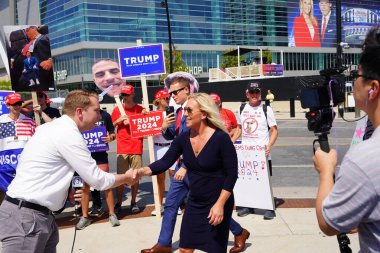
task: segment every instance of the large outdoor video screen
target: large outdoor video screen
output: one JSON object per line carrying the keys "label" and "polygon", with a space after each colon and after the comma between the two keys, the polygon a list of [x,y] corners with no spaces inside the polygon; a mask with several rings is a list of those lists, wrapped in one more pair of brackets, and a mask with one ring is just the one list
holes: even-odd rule
{"label": "large outdoor video screen", "polygon": [[[289,47],[336,47],[336,1],[324,0],[293,0],[288,2],[288,43]],[[380,24],[380,1],[371,1],[361,2],[350,0],[348,1],[342,1],[342,17],[341,21],[342,27],[342,41],[347,43],[352,47],[361,45],[369,29]]]}

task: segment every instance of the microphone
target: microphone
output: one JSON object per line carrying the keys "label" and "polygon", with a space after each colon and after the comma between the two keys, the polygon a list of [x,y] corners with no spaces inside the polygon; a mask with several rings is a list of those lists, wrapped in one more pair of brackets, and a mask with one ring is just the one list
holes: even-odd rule
{"label": "microphone", "polygon": [[[80,176],[73,176],[72,181],[72,186],[75,190],[75,191],[83,188],[84,185],[83,180]],[[75,201],[75,213],[77,214],[78,207],[80,203],[77,201]],[[79,214],[78,215],[79,217]]]}

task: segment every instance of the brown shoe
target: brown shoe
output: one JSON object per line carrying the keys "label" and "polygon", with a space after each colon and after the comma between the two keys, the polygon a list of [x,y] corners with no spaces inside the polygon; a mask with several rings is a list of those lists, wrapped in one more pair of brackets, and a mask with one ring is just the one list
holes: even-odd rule
{"label": "brown shoe", "polygon": [[235,236],[235,240],[234,245],[230,250],[229,252],[232,253],[236,253],[243,252],[245,249],[246,245],[246,241],[249,237],[250,236],[250,232],[249,232],[245,229],[243,229],[242,234],[237,236]]}
{"label": "brown shoe", "polygon": [[162,246],[158,244],[154,245],[152,248],[148,249],[145,249],[141,250],[141,253],[171,253],[173,252],[172,247],[168,247]]}

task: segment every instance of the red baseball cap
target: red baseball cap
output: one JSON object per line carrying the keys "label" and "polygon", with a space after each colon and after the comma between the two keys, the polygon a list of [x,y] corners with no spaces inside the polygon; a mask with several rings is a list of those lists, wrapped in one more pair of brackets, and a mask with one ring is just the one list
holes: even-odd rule
{"label": "red baseball cap", "polygon": [[21,95],[17,93],[13,93],[6,96],[5,103],[5,104],[9,104],[12,105],[19,102],[23,102]]}
{"label": "red baseball cap", "polygon": [[130,95],[134,93],[134,87],[132,85],[128,84],[121,87],[121,94],[126,94]]}
{"label": "red baseball cap", "polygon": [[170,95],[167,90],[163,89],[159,90],[155,93],[154,98],[154,100],[156,100],[170,97]]}
{"label": "red baseball cap", "polygon": [[37,94],[42,94],[46,97],[44,98],[48,98],[48,96],[44,91],[40,90],[36,91]]}
{"label": "red baseball cap", "polygon": [[218,94],[214,93],[211,93],[209,94],[218,106],[219,104],[220,106],[221,100]]}

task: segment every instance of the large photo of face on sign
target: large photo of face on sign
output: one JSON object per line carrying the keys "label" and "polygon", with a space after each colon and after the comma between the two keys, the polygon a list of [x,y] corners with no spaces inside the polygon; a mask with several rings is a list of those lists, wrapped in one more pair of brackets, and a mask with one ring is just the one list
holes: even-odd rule
{"label": "large photo of face on sign", "polygon": [[54,76],[53,71],[53,63],[51,54],[50,41],[48,34],[48,26],[24,25],[22,26],[4,26],[5,37],[7,38],[6,43],[12,90],[19,91],[38,91],[36,90],[50,91],[55,90]]}
{"label": "large photo of face on sign", "polygon": [[101,99],[106,94],[112,97],[120,95],[121,91],[121,87],[126,84],[122,79],[120,69],[118,63],[112,59],[99,59],[95,61],[92,67],[93,80],[96,85],[102,92],[100,95]]}

